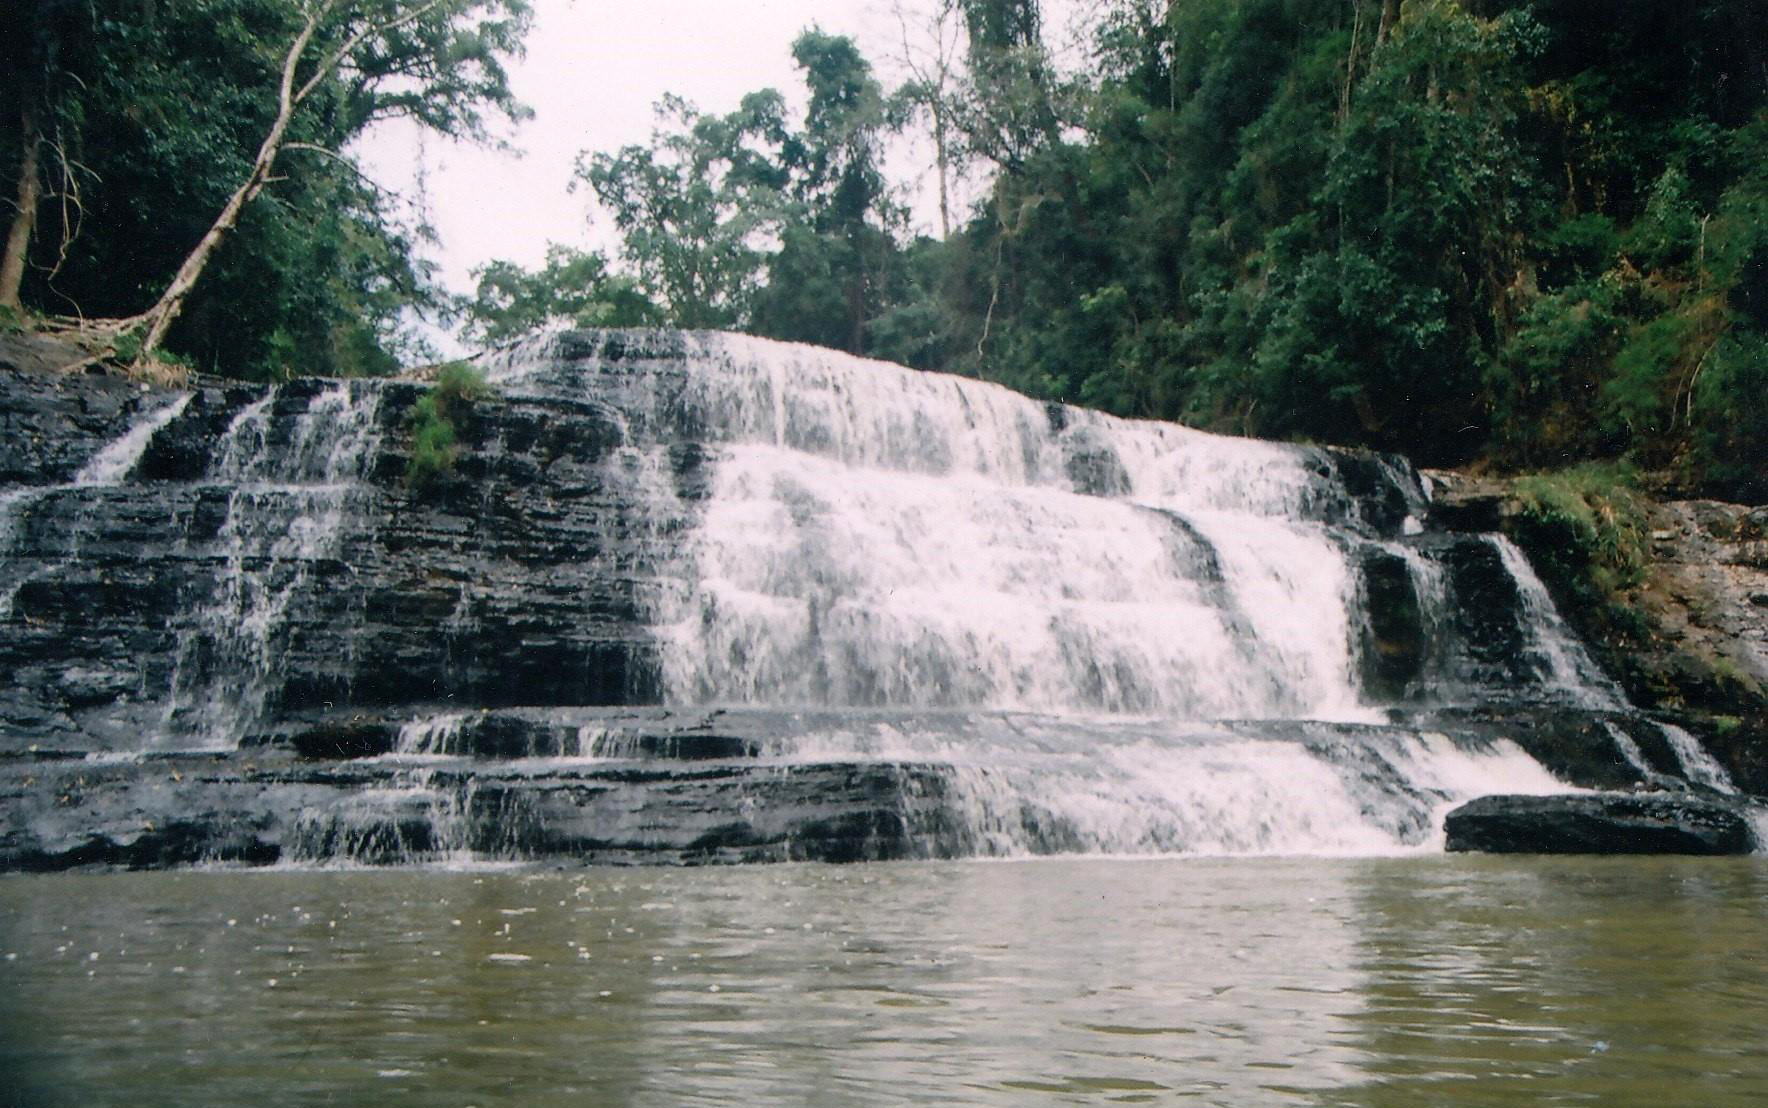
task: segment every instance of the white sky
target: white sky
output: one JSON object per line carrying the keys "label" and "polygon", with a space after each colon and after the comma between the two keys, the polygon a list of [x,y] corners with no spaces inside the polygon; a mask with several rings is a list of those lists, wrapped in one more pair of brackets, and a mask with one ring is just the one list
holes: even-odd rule
{"label": "white sky", "polygon": [[[677,93],[708,113],[729,112],[745,93],[772,86],[785,94],[794,117],[803,112],[802,80],[790,57],[790,42],[813,23],[827,33],[853,36],[888,89],[903,79],[891,59],[900,52],[901,33],[890,0],[532,0],[535,17],[525,56],[510,67],[513,91],[536,115],[505,134],[517,154],[453,143],[400,126],[385,127],[365,140],[359,149],[371,178],[421,204],[441,243],[433,253],[444,285],[455,292],[471,292],[470,269],[498,258],[536,267],[550,241],[615,251],[619,242],[605,218],[591,222],[592,196],[587,188],[568,193],[573,161],[582,150],[607,151],[647,140],[653,125],[652,105],[666,93]],[[912,142],[892,158],[895,179],[912,178],[931,162],[929,142],[917,153]],[[1078,0],[1046,0],[1046,39],[1062,38],[1057,16],[1075,8]],[[916,200],[917,221],[925,227],[934,221],[936,198],[925,194]],[[911,10],[927,0],[903,0]]]}

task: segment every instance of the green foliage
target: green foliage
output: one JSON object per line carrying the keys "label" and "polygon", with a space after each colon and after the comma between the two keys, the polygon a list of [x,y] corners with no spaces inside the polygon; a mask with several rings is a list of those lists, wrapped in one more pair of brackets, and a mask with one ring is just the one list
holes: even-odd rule
{"label": "green foliage", "polygon": [[491,388],[484,370],[466,361],[456,360],[445,363],[437,369],[434,393],[444,406],[457,406],[469,404],[483,399],[490,395]]}
{"label": "green foliage", "polygon": [[607,261],[601,254],[557,245],[549,246],[543,268],[531,273],[508,261],[494,261],[473,271],[477,286],[474,297],[464,305],[467,336],[484,343],[498,343],[551,326],[569,326],[581,328],[654,326],[663,321],[663,313],[640,289],[634,279],[610,272]]}
{"label": "green foliage", "polygon": [[1650,533],[1645,501],[1635,488],[1635,473],[1625,466],[1589,463],[1559,471],[1520,478],[1512,488],[1520,509],[1506,526],[1527,553],[1543,580],[1581,632],[1621,649],[1649,638],[1652,629],[1648,617],[1631,602],[1631,590],[1644,580],[1650,557]]}
{"label": "green foliage", "polygon": [[1756,504],[1768,500],[1768,348],[1768,336],[1764,332],[1737,327],[1720,339],[1698,369],[1690,400],[1695,422],[1694,460],[1698,470],[1717,492]]}
{"label": "green foliage", "polygon": [[1520,506],[1520,528],[1530,537],[1529,549],[1551,551],[1551,559],[1560,569],[1591,582],[1601,593],[1610,595],[1640,583],[1650,558],[1649,528],[1644,501],[1635,486],[1635,474],[1623,467],[1586,464],[1548,474],[1539,474],[1520,478],[1513,487]]}
{"label": "green foliage", "polygon": [[890,200],[882,169],[884,139],[893,124],[881,86],[851,40],[812,30],[801,34],[791,48],[810,92],[803,129],[785,146],[786,192],[793,202],[779,226],[780,248],[768,261],[766,283],[756,296],[751,329],[771,337],[817,343],[858,353],[868,350],[866,324],[902,284],[901,256],[893,235],[903,216]]}
{"label": "green foliage", "polygon": [[[811,30],[794,44],[809,100],[802,126],[789,122],[778,94],[759,92],[722,118],[667,100],[651,145],[586,158],[580,172],[614,213],[629,270],[670,323],[743,328],[996,379],[1032,394],[1230,430],[1400,449],[1433,464],[1485,459],[1507,467],[1561,466],[1594,459],[1673,468],[1694,485],[1768,497],[1749,467],[1768,454],[1764,345],[1768,307],[1768,26],[1747,0],[1612,5],[1596,20],[1583,0],[1180,0],[1099,8],[1095,55],[1065,77],[1042,42],[1043,13],[1033,0],[953,0],[939,11],[967,31],[963,72],[921,71],[913,87],[887,97],[850,41]],[[878,150],[899,119],[892,105],[912,105],[943,134],[937,150],[987,164],[994,176],[962,226],[942,240],[906,240]]]}
{"label": "green foliage", "polygon": [[407,485],[416,488],[424,487],[440,475],[452,471],[458,453],[455,425],[434,393],[418,398],[412,410],[409,422],[411,445],[405,476]]}
{"label": "green foliage", "polygon": [[454,360],[438,368],[433,387],[416,400],[407,418],[411,442],[405,477],[407,486],[421,490],[438,478],[453,471],[460,452],[458,422],[472,406],[490,395],[490,386],[483,371],[469,363]]}
{"label": "green foliage", "polygon": [[[249,172],[274,113],[281,60],[302,25],[305,7],[280,0],[198,0],[142,5],[24,0],[15,18],[9,8],[0,82],[0,178],[13,196],[31,130],[40,136],[42,192],[23,290],[24,303],[46,313],[122,318],[149,306]],[[342,48],[349,37],[403,13],[414,16],[394,30],[366,34],[341,68],[321,79],[292,120],[271,182],[209,265],[168,338],[170,350],[207,369],[261,379],[297,373],[384,374],[420,346],[406,323],[409,311],[437,311],[444,305],[416,251],[426,232],[361,175],[347,152],[349,142],[380,119],[407,118],[456,138],[487,141],[489,120],[525,114],[509,90],[502,60],[519,50],[529,19],[524,0],[451,0],[419,7],[406,0],[339,0],[319,26],[300,74],[309,74],[312,58]]]}
{"label": "green foliage", "polygon": [[765,263],[764,241],[778,228],[785,202],[784,149],[788,142],[782,97],[771,90],[747,95],[734,113],[707,117],[679,97],[667,96],[657,107],[658,124],[647,146],[630,145],[613,154],[580,154],[575,173],[609,209],[623,242],[623,258],[635,273],[644,295],[664,310],[670,323],[687,328],[732,328],[746,323]]}

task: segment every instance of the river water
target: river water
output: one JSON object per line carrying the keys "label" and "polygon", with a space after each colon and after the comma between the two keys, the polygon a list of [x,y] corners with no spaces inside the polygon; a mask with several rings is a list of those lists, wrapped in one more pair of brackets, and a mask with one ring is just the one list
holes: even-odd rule
{"label": "river water", "polygon": [[1768,860],[1417,858],[1102,860],[1098,859],[631,871],[201,871],[4,878],[0,891],[0,1093],[16,1105],[774,1105],[1167,1103],[1193,1105],[1447,1105],[1756,1106],[1768,1098]]}

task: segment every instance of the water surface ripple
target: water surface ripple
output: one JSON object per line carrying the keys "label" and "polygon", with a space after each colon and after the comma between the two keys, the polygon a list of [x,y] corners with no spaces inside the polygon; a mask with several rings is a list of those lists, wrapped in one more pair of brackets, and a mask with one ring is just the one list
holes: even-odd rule
{"label": "water surface ripple", "polygon": [[9,1105],[774,1105],[1167,1103],[1223,1106],[1758,1105],[1768,1098],[1768,860],[1409,858],[1092,860],[654,871],[283,871],[9,877],[0,884],[0,1065]]}

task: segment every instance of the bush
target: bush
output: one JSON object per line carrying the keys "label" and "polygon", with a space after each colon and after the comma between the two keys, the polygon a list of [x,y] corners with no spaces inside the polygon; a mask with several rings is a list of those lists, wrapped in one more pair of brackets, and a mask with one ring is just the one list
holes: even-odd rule
{"label": "bush", "polygon": [[446,403],[469,404],[490,395],[490,386],[484,371],[467,362],[458,360],[443,364],[437,371],[434,392]]}
{"label": "bush", "polygon": [[1530,548],[1546,551],[1557,572],[1586,581],[1597,593],[1608,596],[1642,582],[1649,559],[1649,526],[1644,498],[1635,490],[1632,469],[1618,465],[1587,464],[1553,474],[1540,474],[1519,478],[1514,488],[1520,507],[1519,525],[1528,535]]}
{"label": "bush", "polygon": [[1768,474],[1764,473],[1763,459],[1768,457],[1768,336],[1739,326],[1718,342],[1694,380],[1691,417],[1694,425],[1694,461],[1709,492],[1750,503],[1768,503]]}
{"label": "bush", "polygon": [[456,361],[441,365],[436,375],[435,385],[414,404],[407,422],[412,439],[405,477],[408,487],[421,488],[442,474],[452,472],[459,454],[456,417],[490,394],[490,386],[483,371],[465,362]]}

